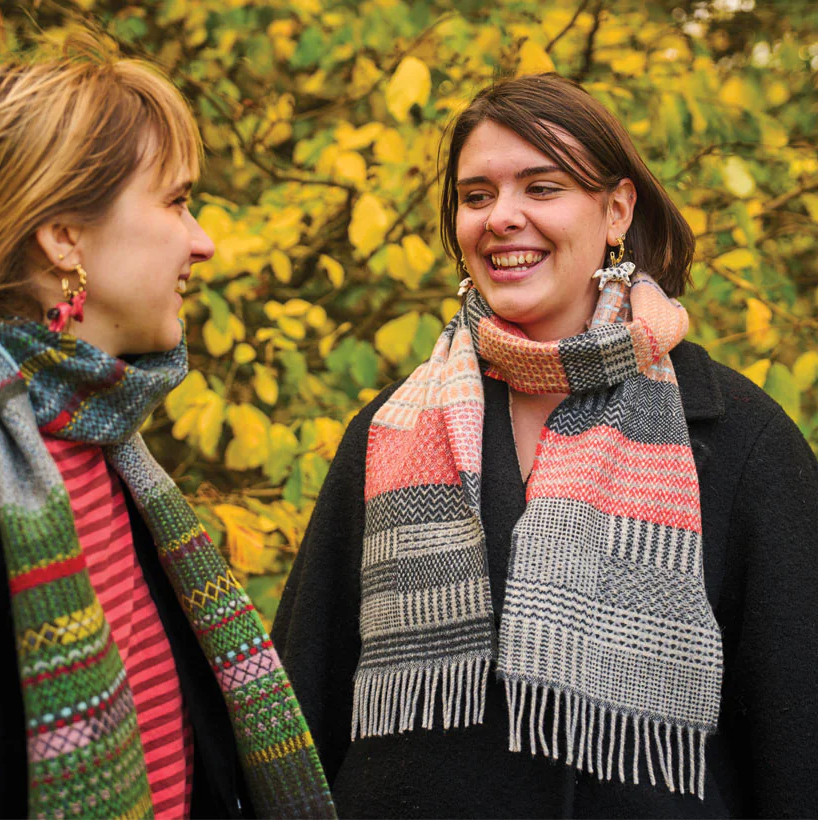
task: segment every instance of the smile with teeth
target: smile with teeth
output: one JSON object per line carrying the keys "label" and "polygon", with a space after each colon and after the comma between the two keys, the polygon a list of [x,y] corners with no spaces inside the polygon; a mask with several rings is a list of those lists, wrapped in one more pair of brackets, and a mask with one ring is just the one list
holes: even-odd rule
{"label": "smile with teeth", "polygon": [[506,254],[491,254],[490,258],[495,268],[500,268],[520,270],[524,270],[531,266],[540,262],[545,256],[544,252],[534,251],[517,251],[517,252]]}
{"label": "smile with teeth", "polygon": [[176,292],[183,295],[186,291],[186,279],[180,277],[177,282]]}

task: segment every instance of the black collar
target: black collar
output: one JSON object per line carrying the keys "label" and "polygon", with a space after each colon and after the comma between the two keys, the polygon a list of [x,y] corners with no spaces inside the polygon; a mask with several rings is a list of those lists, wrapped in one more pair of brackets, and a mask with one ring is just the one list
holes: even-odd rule
{"label": "black collar", "polygon": [[677,376],[686,420],[715,419],[725,414],[725,407],[721,389],[717,378],[715,364],[704,348],[694,343],[683,341],[669,353]]}

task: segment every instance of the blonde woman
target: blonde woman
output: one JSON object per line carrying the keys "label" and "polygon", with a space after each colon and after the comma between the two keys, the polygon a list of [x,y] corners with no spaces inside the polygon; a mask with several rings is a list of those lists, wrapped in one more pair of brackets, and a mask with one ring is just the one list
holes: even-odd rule
{"label": "blonde woman", "polygon": [[188,196],[198,174],[202,142],[189,109],[170,81],[146,63],[99,56],[85,43],[68,56],[0,67],[0,496],[0,653],[4,669],[0,694],[0,805],[5,816],[333,816],[333,806],[304,721],[273,647],[253,607],[176,487],[149,454],[137,431],[149,413],[187,373],[186,347],[177,312],[195,264],[212,256],[214,246],[188,209]]}

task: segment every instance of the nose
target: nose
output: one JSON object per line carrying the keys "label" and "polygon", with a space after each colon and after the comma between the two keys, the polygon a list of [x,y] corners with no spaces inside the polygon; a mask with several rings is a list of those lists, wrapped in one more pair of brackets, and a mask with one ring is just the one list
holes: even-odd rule
{"label": "nose", "polygon": [[189,215],[190,222],[189,227],[191,238],[191,255],[190,260],[192,264],[206,261],[214,255],[215,249],[215,245],[209,236],[201,227],[196,219],[191,215]]}
{"label": "nose", "polygon": [[487,229],[496,235],[500,236],[515,232],[526,226],[526,218],[520,202],[519,198],[512,193],[499,192],[486,222]]}

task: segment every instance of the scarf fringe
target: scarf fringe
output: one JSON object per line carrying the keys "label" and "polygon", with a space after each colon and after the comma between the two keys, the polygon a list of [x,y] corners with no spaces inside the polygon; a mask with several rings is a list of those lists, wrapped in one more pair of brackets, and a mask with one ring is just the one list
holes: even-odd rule
{"label": "scarf fringe", "polygon": [[388,671],[374,670],[362,671],[356,676],[353,701],[352,739],[391,734],[412,730],[416,723],[421,691],[424,695],[421,707],[421,727],[431,730],[434,720],[436,699],[442,704],[443,729],[466,727],[483,722],[490,658],[465,658],[443,666],[423,668],[414,667]]}
{"label": "scarf fringe", "polygon": [[[564,743],[564,757],[566,765],[573,765],[580,771],[596,774],[599,780],[611,780],[616,772],[621,783],[626,781],[625,751],[629,743],[633,755],[630,780],[639,785],[640,755],[644,755],[646,772],[653,787],[660,778],[670,791],[694,795],[703,801],[705,772],[705,741],[708,733],[697,727],[673,724],[632,713],[617,711],[591,702],[578,694],[517,679],[505,682],[509,721],[509,752],[523,751],[523,724],[527,709],[528,719],[529,749],[532,757],[539,752],[554,759],[560,758],[560,742]],[[550,699],[553,703],[551,714],[550,747],[547,741],[546,712]]]}
{"label": "scarf fringe", "polygon": [[[509,752],[523,752],[524,725],[527,721],[530,755],[540,753],[555,760],[563,757],[566,764],[605,780],[640,782],[640,757],[644,756],[644,765],[652,787],[662,780],[670,792],[695,795],[702,801],[704,793],[706,731],[696,727],[673,724],[632,713],[618,711],[593,703],[576,693],[524,681],[506,679],[505,684],[509,725]],[[424,668],[414,667],[388,671],[366,670],[359,673],[354,686],[352,739],[386,735],[413,730],[420,705],[422,728],[432,729],[438,700],[441,704],[443,729],[465,727],[483,722],[490,659],[472,658],[452,662],[448,665]],[[626,766],[626,747],[632,756],[631,766]]]}

